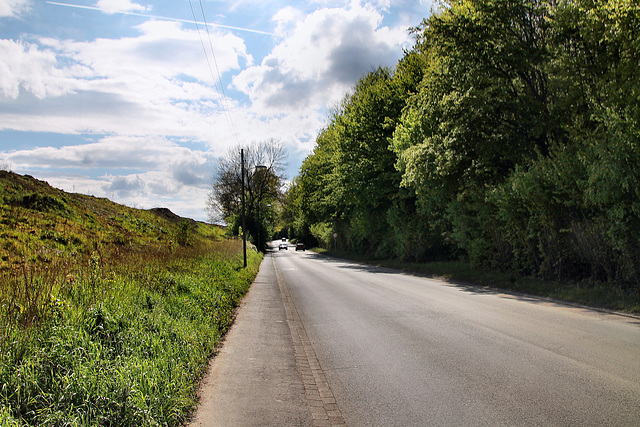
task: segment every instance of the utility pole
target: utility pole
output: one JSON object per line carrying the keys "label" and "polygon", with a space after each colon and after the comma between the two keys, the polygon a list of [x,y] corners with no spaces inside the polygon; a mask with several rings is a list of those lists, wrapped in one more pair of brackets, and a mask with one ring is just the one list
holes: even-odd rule
{"label": "utility pole", "polygon": [[242,212],[242,228],[243,250],[243,254],[244,266],[246,269],[247,265],[246,238],[246,230],[245,207],[245,176],[244,153],[244,149],[241,149],[241,179],[242,183],[241,188]]}

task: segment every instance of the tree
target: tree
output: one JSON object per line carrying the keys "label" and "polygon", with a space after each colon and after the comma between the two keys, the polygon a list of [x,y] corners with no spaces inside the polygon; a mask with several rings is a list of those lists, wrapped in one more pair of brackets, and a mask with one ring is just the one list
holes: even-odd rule
{"label": "tree", "polygon": [[425,21],[418,30],[418,42],[415,49],[425,57],[425,71],[418,93],[409,98],[394,134],[392,146],[398,158],[397,166],[402,173],[402,184],[415,191],[419,204],[419,211],[440,234],[472,258],[496,257],[494,248],[501,247],[501,238],[495,218],[496,208],[487,201],[492,188],[505,181],[519,165],[525,165],[540,156],[547,156],[552,143],[562,143],[562,129],[554,114],[549,73],[549,47],[552,37],[549,21],[549,2],[541,0],[452,0],[444,2],[445,7]]}
{"label": "tree", "polygon": [[[261,247],[267,241],[266,230],[273,227],[266,227],[267,222],[273,219],[273,215],[269,212],[282,198],[282,189],[285,178],[286,153],[281,143],[272,139],[244,147],[234,147],[219,161],[217,170],[213,178],[212,189],[208,197],[207,210],[211,221],[223,221],[230,227],[233,234],[238,236],[241,225],[242,193],[241,160],[240,151],[244,148],[245,166],[245,204],[247,224],[246,232],[256,244],[259,232]],[[258,211],[261,217],[258,222]]]}
{"label": "tree", "polygon": [[408,94],[415,92],[422,75],[421,57],[410,53],[398,65],[395,73],[388,69],[379,68],[363,76],[332,114],[330,122],[318,135],[314,151],[304,161],[299,175],[288,192],[285,213],[289,222],[299,237],[314,238],[325,244],[333,240],[326,237],[337,231],[338,237],[336,243],[358,251],[381,255],[383,251],[396,247],[387,216],[390,206],[389,201],[413,196],[404,191],[398,191],[401,175],[395,168],[396,156],[389,148],[389,143]]}
{"label": "tree", "polygon": [[448,8],[423,22],[417,48],[427,57],[427,69],[419,93],[410,99],[394,138],[394,148],[401,160],[399,165],[403,171],[405,183],[427,191],[435,185],[447,187],[447,191],[456,191],[473,183],[480,186],[502,181],[515,166],[539,153],[548,153],[550,136],[558,129],[549,110],[548,76],[545,68],[549,35],[546,2],[539,0],[451,0]]}
{"label": "tree", "polygon": [[341,113],[335,119],[335,127],[337,134],[337,148],[334,158],[335,166],[333,182],[337,188],[342,208],[339,217],[347,228],[341,234],[348,232],[348,243],[354,250],[375,254],[388,247],[383,242],[388,239],[390,228],[386,220],[386,213],[389,208],[389,202],[394,199],[402,176],[395,168],[396,156],[389,148],[389,141],[392,136],[397,122],[405,103],[405,87],[396,83],[390,69],[379,68],[362,77],[355,86],[354,91],[345,104]]}
{"label": "tree", "polygon": [[619,286],[640,287],[640,40],[640,9],[636,0],[441,0],[441,8],[414,30],[417,42],[392,72],[382,68],[365,75],[333,113],[287,194],[284,212],[298,234],[314,235],[326,244],[331,231],[338,232],[338,246],[378,256],[420,260],[450,257],[466,259],[476,264],[560,279],[608,280]]}

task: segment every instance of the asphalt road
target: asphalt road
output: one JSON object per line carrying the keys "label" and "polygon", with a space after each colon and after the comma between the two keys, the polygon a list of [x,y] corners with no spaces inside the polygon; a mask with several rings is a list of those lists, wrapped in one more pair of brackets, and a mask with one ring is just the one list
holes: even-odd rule
{"label": "asphalt road", "polygon": [[220,354],[214,359],[201,393],[201,405],[192,426],[304,425],[393,426],[640,426],[640,320],[528,297],[468,287],[319,256],[312,252],[295,252],[292,248],[268,254]]}
{"label": "asphalt road", "polygon": [[472,288],[319,256],[311,252],[283,251],[274,252],[275,267],[288,290],[344,421],[350,426],[471,425],[640,426],[640,320],[560,304],[537,298],[505,294],[483,289]]}

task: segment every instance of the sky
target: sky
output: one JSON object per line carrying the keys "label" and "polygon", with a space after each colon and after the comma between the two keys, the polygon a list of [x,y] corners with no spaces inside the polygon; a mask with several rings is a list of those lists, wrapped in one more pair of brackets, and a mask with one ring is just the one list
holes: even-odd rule
{"label": "sky", "polygon": [[317,134],[328,122],[328,112],[350,91],[362,76],[380,66],[393,67],[415,40],[409,32],[431,13],[432,0],[60,0],[0,0],[0,169],[33,176],[66,191],[110,198],[115,202],[142,209],[166,207],[181,216],[206,221],[205,205],[218,162],[239,147],[270,139],[278,140],[287,150],[287,180],[295,177],[304,158],[313,150]]}

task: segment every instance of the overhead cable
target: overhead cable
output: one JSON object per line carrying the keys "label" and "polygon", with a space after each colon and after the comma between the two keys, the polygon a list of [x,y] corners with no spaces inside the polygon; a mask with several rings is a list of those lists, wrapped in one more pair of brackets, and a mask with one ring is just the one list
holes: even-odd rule
{"label": "overhead cable", "polygon": [[[239,142],[236,130],[231,115],[218,66],[212,41],[201,0],[200,0],[200,4],[204,22],[204,25],[206,29],[210,47],[216,70],[217,78],[214,74],[204,41],[202,37],[194,9],[191,0],[189,1],[190,6],[194,20],[201,42],[211,76],[214,81],[214,86],[218,95],[221,108],[222,108],[229,127],[238,146]],[[218,83],[219,85],[220,89],[218,90]]]}

